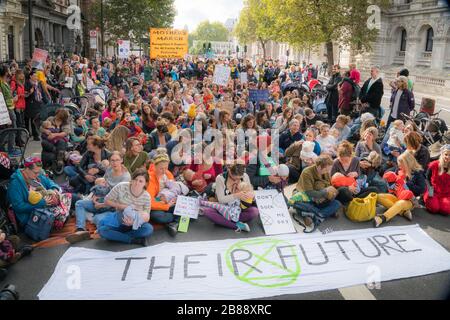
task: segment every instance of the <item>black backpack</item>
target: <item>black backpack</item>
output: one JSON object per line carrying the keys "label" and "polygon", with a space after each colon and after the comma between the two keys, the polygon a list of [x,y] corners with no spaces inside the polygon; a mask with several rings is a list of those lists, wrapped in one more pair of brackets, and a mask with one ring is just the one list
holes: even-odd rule
{"label": "black backpack", "polygon": [[351,98],[351,102],[352,102],[356,101],[359,97],[361,92],[361,87],[353,82],[352,80],[351,82],[353,90],[352,96]]}
{"label": "black backpack", "polygon": [[13,222],[11,220],[9,216],[9,213],[2,208],[0,208],[0,230],[2,230],[7,236],[16,235],[17,235],[18,231],[17,225]]}

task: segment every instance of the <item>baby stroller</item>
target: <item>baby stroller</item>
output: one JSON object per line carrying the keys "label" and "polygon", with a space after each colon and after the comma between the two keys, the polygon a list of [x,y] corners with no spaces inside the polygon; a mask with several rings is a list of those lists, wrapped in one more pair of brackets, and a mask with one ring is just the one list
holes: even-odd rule
{"label": "baby stroller", "polygon": [[311,94],[311,98],[313,102],[313,107],[314,113],[315,113],[321,117],[322,119],[326,119],[327,117],[327,107],[325,102],[327,95],[328,94],[326,90],[323,90],[319,88],[315,88],[312,92]]}
{"label": "baby stroller", "polygon": [[29,142],[30,136],[29,132],[23,128],[18,128],[14,129],[13,128],[9,129],[5,129],[0,131],[0,152],[6,152],[9,139],[13,134],[15,137],[20,136],[21,141],[22,141],[24,146],[20,147],[21,155],[20,157],[10,158],[11,164],[11,168],[16,169],[23,165],[25,157],[25,153]]}
{"label": "baby stroller", "polygon": [[[42,141],[42,160],[44,169],[56,175],[62,175],[64,168],[64,162],[66,157],[66,153],[72,151],[75,147],[68,141],[66,150],[62,151],[58,154],[53,150],[48,149]],[[69,123],[73,124],[73,119],[75,115],[80,113],[80,112],[77,106],[73,104],[69,104],[65,106],[58,104],[51,104],[44,107],[41,112],[39,116],[35,121],[36,126],[40,128],[42,123],[50,117],[55,116],[57,110],[63,108],[69,111],[70,116]]]}

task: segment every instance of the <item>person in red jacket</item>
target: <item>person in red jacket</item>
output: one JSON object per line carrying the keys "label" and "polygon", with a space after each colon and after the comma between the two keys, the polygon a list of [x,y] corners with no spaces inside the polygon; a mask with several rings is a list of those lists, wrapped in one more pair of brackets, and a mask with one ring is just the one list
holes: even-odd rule
{"label": "person in red jacket", "polygon": [[338,107],[339,109],[339,113],[347,116],[351,114],[352,108],[351,102],[353,93],[353,86],[354,82],[353,81],[350,77],[350,72],[346,72],[344,78],[338,87],[339,97]]}
{"label": "person in red jacket", "polygon": [[431,163],[427,175],[428,181],[431,185],[428,192],[425,193],[424,197],[425,205],[428,211],[433,214],[437,214],[450,215],[450,145],[445,145],[441,150],[441,154],[440,159]]}
{"label": "person in red jacket", "polygon": [[[26,107],[25,92],[25,76],[23,70],[17,70],[16,72],[14,86],[10,87],[14,98],[13,99],[15,107],[16,118],[17,128],[25,128],[24,112]],[[19,146],[24,143],[21,141],[17,141]]]}

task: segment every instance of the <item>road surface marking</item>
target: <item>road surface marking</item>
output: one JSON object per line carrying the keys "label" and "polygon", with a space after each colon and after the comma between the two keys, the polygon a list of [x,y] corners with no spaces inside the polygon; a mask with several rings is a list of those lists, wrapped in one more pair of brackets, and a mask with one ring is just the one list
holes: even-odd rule
{"label": "road surface marking", "polygon": [[347,300],[376,300],[375,296],[370,292],[366,286],[362,285],[361,286],[357,286],[339,289],[339,291],[346,301]]}

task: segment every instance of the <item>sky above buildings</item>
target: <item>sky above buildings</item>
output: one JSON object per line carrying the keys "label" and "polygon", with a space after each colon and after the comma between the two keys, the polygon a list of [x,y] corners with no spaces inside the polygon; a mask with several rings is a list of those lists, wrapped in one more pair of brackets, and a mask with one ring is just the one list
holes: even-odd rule
{"label": "sky above buildings", "polygon": [[243,0],[175,0],[175,6],[177,11],[177,15],[173,26],[178,29],[182,29],[187,25],[190,32],[193,32],[197,27],[200,22],[207,20],[211,22],[218,21],[224,23],[230,18],[238,18],[240,10],[243,8]]}

